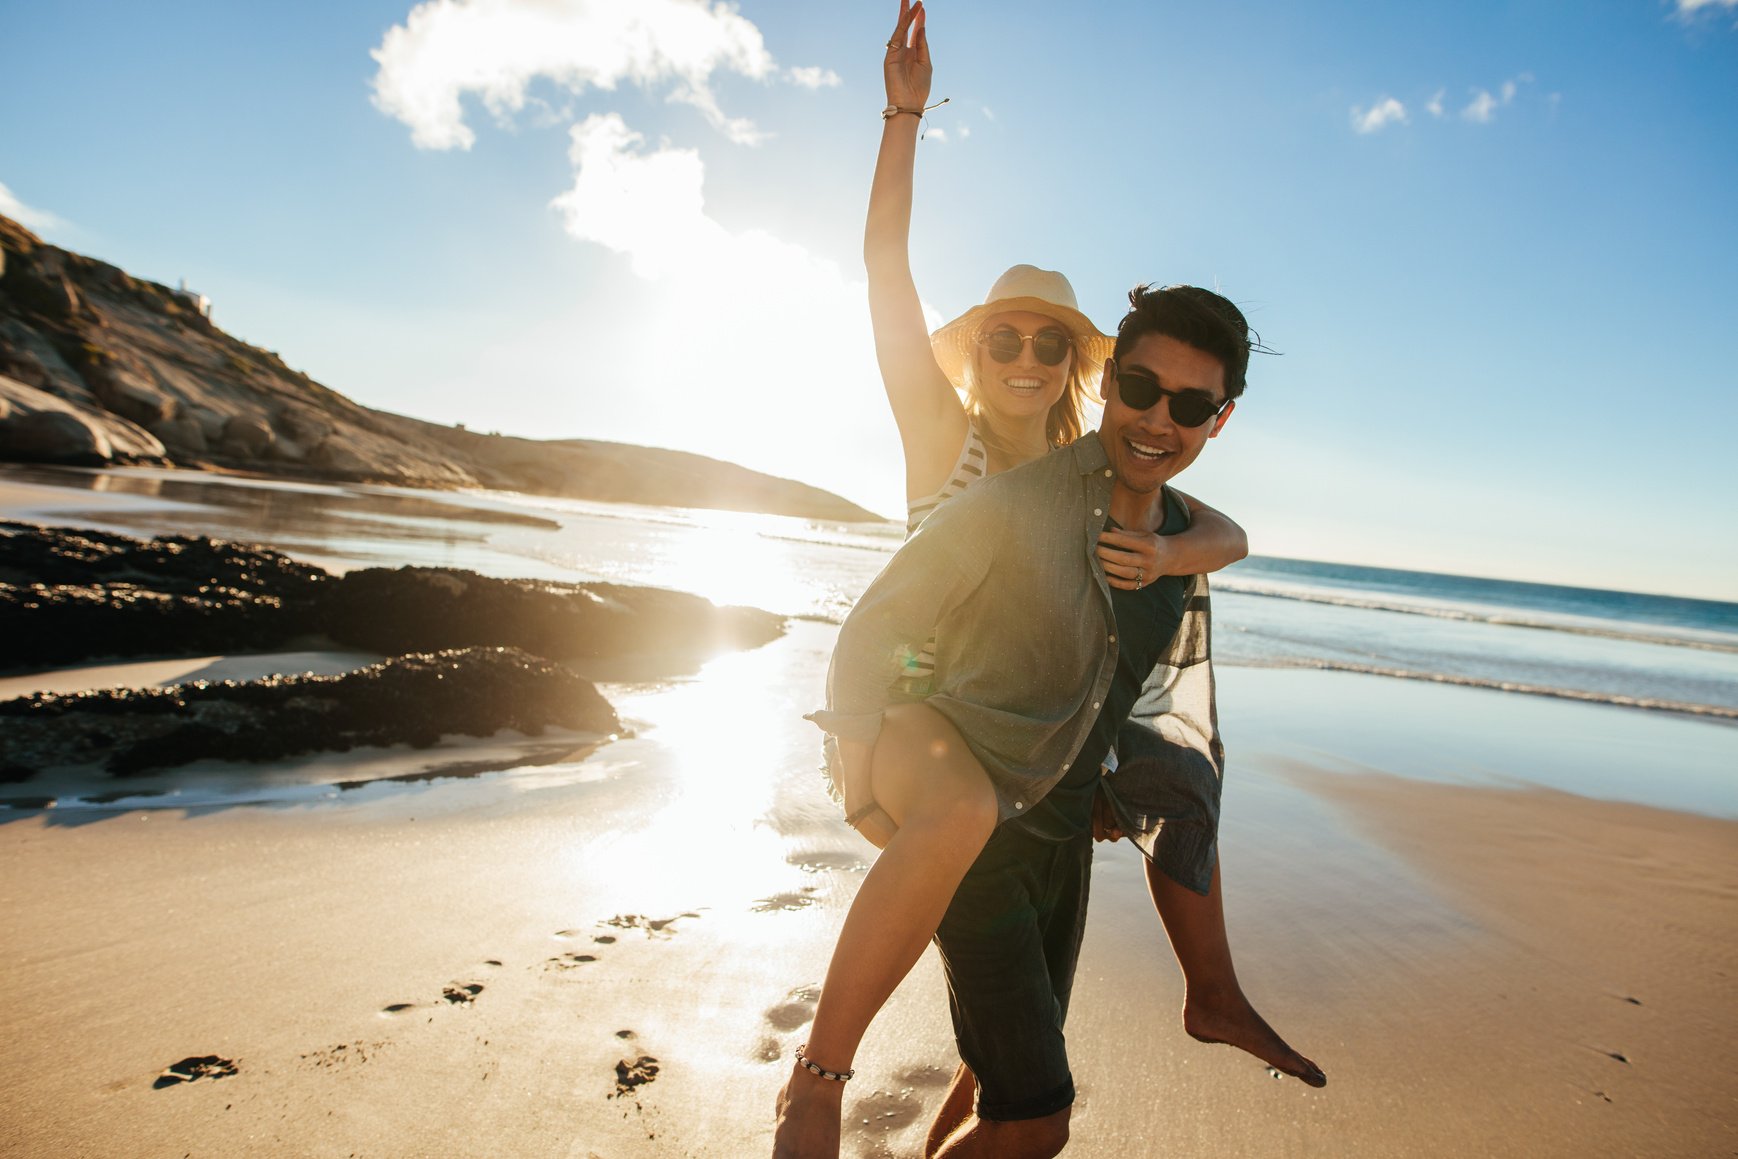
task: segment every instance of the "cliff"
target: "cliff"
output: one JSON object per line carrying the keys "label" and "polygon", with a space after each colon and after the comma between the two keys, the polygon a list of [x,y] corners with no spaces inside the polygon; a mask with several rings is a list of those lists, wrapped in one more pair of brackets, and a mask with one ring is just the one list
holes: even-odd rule
{"label": "cliff", "polygon": [[151,464],[307,478],[441,488],[474,486],[600,500],[752,511],[838,521],[876,521],[880,517],[826,491],[695,454],[582,440],[545,441],[477,434],[363,406],[286,365],[276,353],[246,344],[214,326],[188,297],[93,258],[48,245],[11,219],[0,217],[0,460],[90,465]]}

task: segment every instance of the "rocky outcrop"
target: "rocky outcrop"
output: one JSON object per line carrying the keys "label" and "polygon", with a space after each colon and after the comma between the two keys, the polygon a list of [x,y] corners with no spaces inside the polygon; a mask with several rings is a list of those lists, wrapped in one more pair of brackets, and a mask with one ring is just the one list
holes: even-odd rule
{"label": "rocky outcrop", "polygon": [[401,744],[426,749],[448,734],[487,737],[505,728],[536,736],[553,727],[606,735],[621,730],[615,711],[593,686],[563,666],[516,649],[476,648],[403,656],[341,676],[283,676],[248,682],[196,682],[163,688],[34,695],[0,703],[0,779],[19,780],[39,769],[96,764],[115,775],[127,776],[206,759],[259,763],[313,752]]}
{"label": "rocky outcrop", "polygon": [[[485,487],[587,498],[766,512],[840,521],[874,521],[880,518],[828,492],[696,455],[584,441],[546,442],[479,434],[366,408],[287,366],[278,354],[246,344],[223,332],[176,292],[89,257],[50,246],[15,222],[0,216],[0,393],[8,409],[0,415],[0,459],[72,463],[158,464],[435,488]],[[31,418],[46,411],[71,418]]]}
{"label": "rocky outcrop", "polygon": [[783,618],[756,609],[717,606],[693,594],[609,584],[573,584],[492,578],[453,568],[358,569],[339,578],[266,548],[196,537],[145,539],[0,521],[0,640],[8,641],[0,665],[27,670],[107,658],[200,655],[273,650],[308,641],[388,654],[483,646],[509,646],[560,661],[654,654],[675,663],[696,662],[722,651],[760,646],[782,634]]}
{"label": "rocky outcrop", "polygon": [[100,466],[119,461],[132,463],[165,461],[165,446],[153,434],[132,422],[98,406],[50,394],[0,374],[0,406],[5,409],[0,421],[0,459],[80,466]]}
{"label": "rocky outcrop", "polygon": [[720,608],[687,593],[605,584],[578,585],[489,578],[452,568],[365,569],[338,577],[269,549],[200,537],[139,538],[0,521],[0,665],[27,671],[98,658],[196,656],[332,644],[403,656],[341,677],[294,676],[247,682],[196,682],[167,688],[31,696],[0,703],[0,783],[23,782],[50,768],[97,764],[120,776],[199,760],[256,761],[363,745],[433,745],[443,733],[487,737],[504,728],[535,735],[548,726],[611,735],[621,728],[608,702],[561,661],[655,657],[666,671],[724,650],[759,646],[783,632],[783,618],[754,609]]}

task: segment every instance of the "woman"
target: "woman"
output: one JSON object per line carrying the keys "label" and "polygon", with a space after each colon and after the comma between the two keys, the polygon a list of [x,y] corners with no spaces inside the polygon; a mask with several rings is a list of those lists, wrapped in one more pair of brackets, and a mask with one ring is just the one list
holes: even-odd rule
{"label": "woman", "polygon": [[[905,451],[910,527],[976,479],[1028,462],[1081,434],[1085,401],[1113,344],[1077,309],[1072,289],[1062,275],[1021,265],[1006,271],[983,304],[929,336],[909,264],[908,242],[915,146],[932,79],[923,8],[904,0],[884,66],[888,104],[866,228],[865,253],[878,361]],[[840,739],[830,761],[850,822],[883,852],[863,883],[841,931],[808,1039],[780,1096],[775,1155],[836,1155],[842,1082],[869,1022],[920,955],[961,880],[996,825],[997,809],[987,779],[950,723],[922,702],[929,667],[928,650],[914,644],[907,683],[913,702],[889,709],[880,737],[868,747]],[[1216,875],[1205,898],[1159,874],[1150,874],[1153,895],[1187,979],[1184,1027],[1202,1041],[1230,1042],[1315,1086],[1325,1081],[1317,1068],[1279,1039],[1244,998],[1232,967]],[[1246,555],[1246,538],[1234,522],[1185,496],[1193,523],[1174,537],[1107,529],[1096,550],[1109,584],[1129,590],[1159,575],[1191,575],[1218,569]]]}

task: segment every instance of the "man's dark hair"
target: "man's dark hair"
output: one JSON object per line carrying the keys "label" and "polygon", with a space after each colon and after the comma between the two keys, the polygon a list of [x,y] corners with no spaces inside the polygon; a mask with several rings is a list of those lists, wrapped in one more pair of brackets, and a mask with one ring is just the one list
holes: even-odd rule
{"label": "man's dark hair", "polygon": [[1225,297],[1200,287],[1188,285],[1156,287],[1142,284],[1129,292],[1130,310],[1119,323],[1113,355],[1119,363],[1142,336],[1154,333],[1168,336],[1217,357],[1223,363],[1226,398],[1235,399],[1243,393],[1252,344],[1259,345],[1259,337],[1252,335],[1243,313]]}

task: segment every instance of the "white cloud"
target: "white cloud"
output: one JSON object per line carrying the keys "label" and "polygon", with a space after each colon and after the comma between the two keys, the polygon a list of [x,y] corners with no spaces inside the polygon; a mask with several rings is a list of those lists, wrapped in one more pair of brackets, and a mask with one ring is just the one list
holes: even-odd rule
{"label": "white cloud", "polygon": [[1444,115],[1444,99],[1446,95],[1446,89],[1438,89],[1426,103],[1426,111],[1434,118],[1441,119]]}
{"label": "white cloud", "polygon": [[1500,103],[1487,90],[1475,90],[1475,95],[1471,102],[1461,110],[1462,118],[1478,123],[1490,123]]}
{"label": "white cloud", "polygon": [[787,70],[787,78],[793,83],[803,88],[816,89],[827,87],[838,87],[842,82],[842,78],[834,70],[818,67],[793,67]]}
{"label": "white cloud", "polygon": [[414,144],[426,149],[469,149],[476,136],[465,123],[461,97],[474,94],[498,118],[525,108],[529,86],[540,77],[576,93],[592,88],[610,90],[627,80],[647,88],[669,86],[669,99],[693,105],[734,141],[752,142],[761,136],[749,120],[725,116],[709,86],[713,73],[723,71],[763,80],[775,75],[775,63],[757,27],[722,0],[633,0],[428,0],[412,10],[402,25],[392,27],[371,54],[380,67],[373,81],[375,106],[411,127]]}
{"label": "white cloud", "polygon": [[1676,11],[1681,16],[1692,16],[1704,10],[1711,10],[1717,8],[1738,9],[1738,0],[1676,0]]}
{"label": "white cloud", "polygon": [[940,143],[946,143],[949,139],[948,134],[946,129],[939,127],[930,128],[926,126],[921,130],[924,137],[928,139],[932,139]]}
{"label": "white cloud", "polygon": [[971,137],[971,127],[967,124],[961,124],[956,126],[958,136],[963,139]]}
{"label": "white cloud", "polygon": [[1498,109],[1510,105],[1518,93],[1520,84],[1530,83],[1535,79],[1530,72],[1523,72],[1499,85],[1498,97],[1483,88],[1471,90],[1474,94],[1472,99],[1460,112],[1464,119],[1483,125],[1492,121]]}
{"label": "white cloud", "polygon": [[0,183],[0,214],[16,221],[30,230],[40,232],[62,228],[68,224],[65,220],[52,213],[29,206],[16,197],[5,184]]}
{"label": "white cloud", "polygon": [[1362,135],[1375,132],[1394,122],[1407,123],[1408,117],[1404,105],[1393,97],[1384,97],[1366,111],[1355,107],[1351,110],[1351,120],[1354,130]]}

